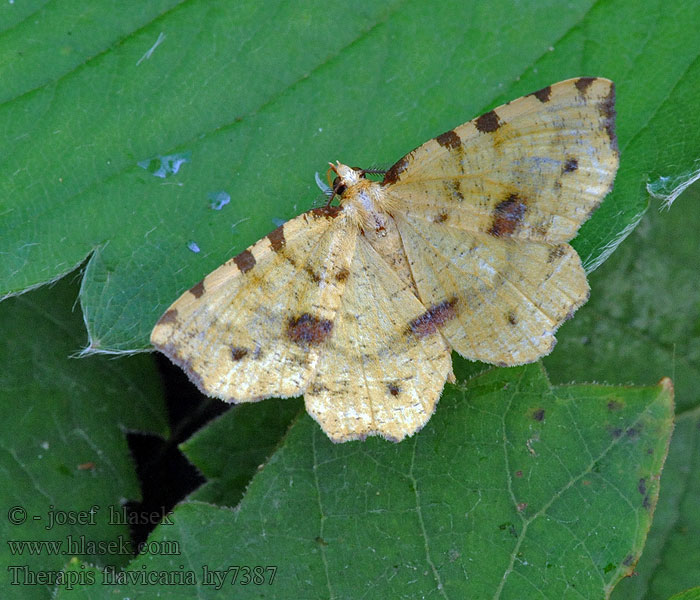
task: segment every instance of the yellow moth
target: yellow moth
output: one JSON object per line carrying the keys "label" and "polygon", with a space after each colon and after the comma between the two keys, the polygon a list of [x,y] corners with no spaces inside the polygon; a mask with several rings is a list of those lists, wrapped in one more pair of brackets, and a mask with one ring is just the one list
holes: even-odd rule
{"label": "yellow moth", "polygon": [[495,109],[423,144],[391,166],[380,183],[366,178],[366,171],[339,163],[330,166],[336,175],[332,190],[340,205],[314,209],[294,218],[212,272],[173,303],[157,323],[150,338],[154,346],[186,371],[191,380],[205,393],[234,403],[304,394],[306,409],[333,441],[340,442],[378,434],[396,442],[420,429],[431,417],[447,379],[453,380],[450,352],[501,366],[530,363],[552,351],[556,329],[588,299],[589,289],[580,258],[568,243],[610,190],[620,160],[615,138],[614,83],[603,78],[578,78],[557,83]]}

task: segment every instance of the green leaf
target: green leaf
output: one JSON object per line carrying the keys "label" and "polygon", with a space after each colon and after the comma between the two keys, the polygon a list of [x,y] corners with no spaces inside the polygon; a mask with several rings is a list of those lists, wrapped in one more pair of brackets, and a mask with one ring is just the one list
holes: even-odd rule
{"label": "green leaf", "polygon": [[675,595],[668,600],[700,600],[700,587],[695,587]]}
{"label": "green leaf", "polygon": [[117,0],[83,3],[78,10],[63,3],[51,3],[44,0],[11,1],[0,6],[0,80],[4,82],[0,93],[0,103],[6,103],[46,86],[70,73],[88,61],[112,48],[134,32],[148,24],[179,4],[183,0],[153,0],[146,2],[127,0]]}
{"label": "green leaf", "polygon": [[[177,545],[177,555],[155,553],[139,556],[129,567],[119,593],[136,598],[167,592],[164,587],[127,582],[148,573],[192,571],[196,584],[169,587],[169,597],[243,597],[296,598],[418,597],[437,596],[468,598],[502,597],[603,598],[621,577],[630,572],[644,542],[658,494],[658,480],[672,428],[672,391],[667,380],[654,387],[563,386],[552,388],[538,365],[494,370],[471,380],[467,386],[450,386],[436,415],[419,435],[396,446],[379,439],[333,445],[307,415],[291,428],[282,446],[252,482],[236,511],[191,501],[176,508],[172,525],[160,525],[149,540],[155,550],[165,543]],[[233,582],[230,570],[221,593],[203,583],[204,571],[222,571],[234,566],[277,567],[273,584]],[[91,598],[108,597],[111,587],[91,586]],[[57,598],[72,597],[61,590]]]}
{"label": "green leaf", "polygon": [[[0,71],[13,77],[0,108],[0,215],[2,219],[0,294],[15,294],[66,273],[89,256],[80,298],[94,352],[146,348],[152,323],[183,289],[272,229],[276,219],[287,219],[310,207],[319,196],[313,177],[333,158],[356,164],[389,166],[411,148],[493,106],[562,79],[578,75],[606,75],[618,83],[618,126],[622,160],[615,190],[574,242],[589,269],[593,269],[634,225],[646,204],[646,176],[676,178],[691,172],[698,153],[697,111],[687,111],[698,91],[698,7],[679,0],[639,8],[631,3],[576,2],[565,9],[552,0],[522,5],[502,0],[486,4],[449,1],[436,6],[418,1],[276,4],[254,2],[180,3],[119,3],[97,0],[81,11],[64,3],[36,4],[33,12],[17,3],[0,6],[0,22],[13,24],[0,35]],[[219,210],[211,209],[211,198],[224,192],[231,200]],[[167,161],[178,166],[155,176]],[[92,30],[82,27],[92,19],[100,25]]]}
{"label": "green leaf", "polygon": [[302,399],[270,399],[264,402],[234,406],[224,414],[181,445],[181,449],[193,464],[197,466],[208,481],[189,496],[189,500],[199,500],[221,505],[234,506],[240,501],[251,478],[277,448],[292,419],[304,413]]}
{"label": "green leaf", "polygon": [[636,576],[623,581],[612,596],[613,600],[665,600],[669,595],[700,583],[700,547],[697,542],[700,537],[700,514],[698,510],[698,499],[700,495],[700,407],[681,416],[677,420],[661,483],[661,492],[646,546],[641,559],[635,568]]}
{"label": "green leaf", "polygon": [[[133,357],[115,362],[104,357],[72,358],[84,342],[84,327],[79,311],[73,309],[79,288],[68,280],[0,303],[0,323],[4,324],[0,345],[0,396],[1,414],[0,505],[4,513],[0,525],[3,547],[0,562],[5,598],[50,598],[51,581],[36,579],[61,569],[69,556],[75,555],[98,565],[124,566],[130,557],[129,528],[109,515],[121,516],[121,501],[140,498],[140,490],[125,438],[127,429],[165,433],[168,428],[152,362],[143,357]],[[118,550],[110,552],[89,549],[93,544],[114,542]],[[61,545],[57,553],[44,545],[45,541]]]}

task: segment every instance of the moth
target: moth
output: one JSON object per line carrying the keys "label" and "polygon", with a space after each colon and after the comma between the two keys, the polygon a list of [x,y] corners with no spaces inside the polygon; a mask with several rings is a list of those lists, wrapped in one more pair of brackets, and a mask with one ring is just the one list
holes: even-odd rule
{"label": "moth", "polygon": [[400,159],[377,182],[367,177],[368,171],[332,163],[334,205],[312,209],[287,222],[211,273],[176,300],[157,322],[150,338],[154,346],[179,365],[203,393],[236,403],[304,394],[306,409],[335,443],[378,435],[397,442],[423,427],[434,411],[446,381],[452,380],[451,349],[466,358],[504,366],[533,362],[553,350],[556,330],[588,299],[589,288],[581,260],[569,243],[612,187],[620,159],[615,135],[614,84],[607,79],[582,77],[556,83],[490,111],[427,142]]}

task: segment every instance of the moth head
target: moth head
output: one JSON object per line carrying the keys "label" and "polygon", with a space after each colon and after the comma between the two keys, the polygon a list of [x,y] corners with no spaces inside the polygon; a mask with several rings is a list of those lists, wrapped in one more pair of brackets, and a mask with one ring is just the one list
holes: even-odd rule
{"label": "moth head", "polygon": [[[336,164],[329,163],[330,166],[327,172],[328,181],[333,193],[333,197],[343,195],[347,188],[356,184],[365,177],[365,171],[357,167],[350,167],[336,161]],[[331,183],[331,172],[336,174]]]}

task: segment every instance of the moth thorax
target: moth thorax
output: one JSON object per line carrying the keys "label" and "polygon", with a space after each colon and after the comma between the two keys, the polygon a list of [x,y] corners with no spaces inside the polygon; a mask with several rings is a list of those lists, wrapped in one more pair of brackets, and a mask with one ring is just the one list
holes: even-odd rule
{"label": "moth thorax", "polygon": [[388,217],[386,210],[387,196],[379,183],[363,179],[361,179],[353,185],[348,186],[341,198],[341,203],[344,207],[346,212],[358,226],[364,229],[371,227],[375,228],[378,221],[382,221]]}

